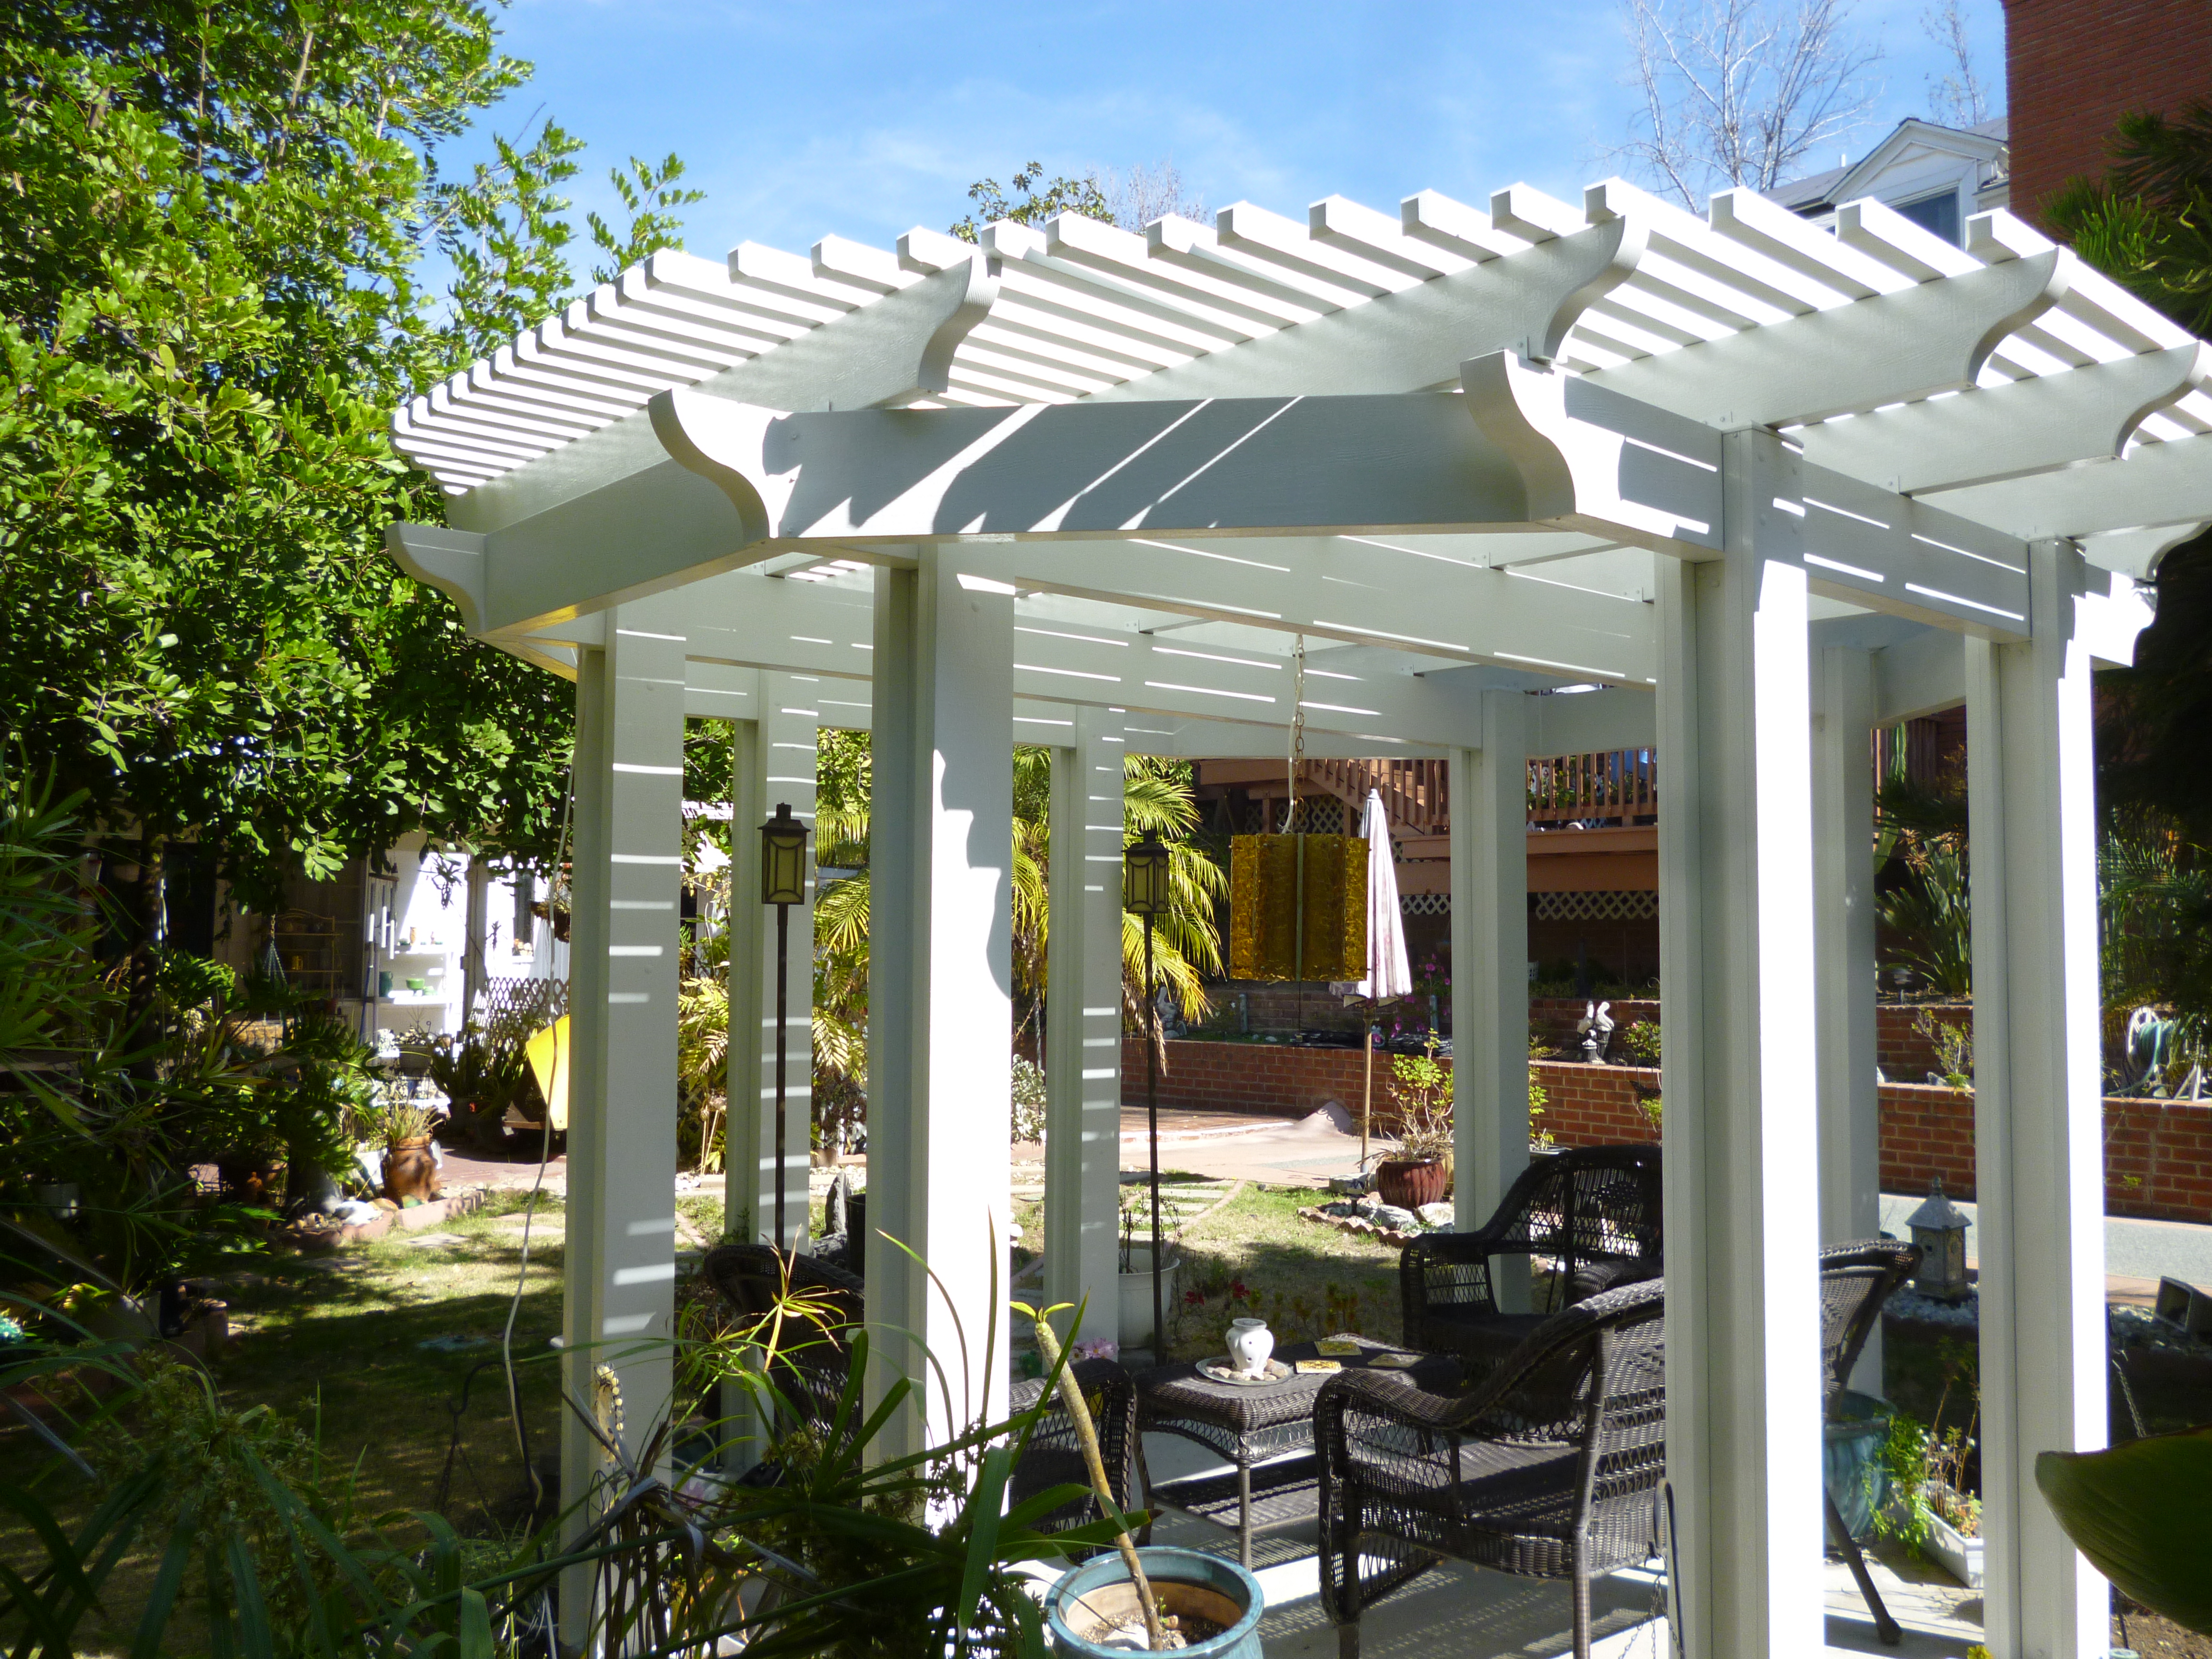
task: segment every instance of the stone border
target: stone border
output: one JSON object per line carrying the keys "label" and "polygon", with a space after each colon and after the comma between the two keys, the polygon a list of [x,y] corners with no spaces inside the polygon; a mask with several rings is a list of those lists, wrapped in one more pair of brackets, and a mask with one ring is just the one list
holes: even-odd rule
{"label": "stone border", "polygon": [[486,1194],[481,1189],[429,1200],[414,1207],[383,1212],[374,1220],[325,1230],[287,1229],[281,1238],[306,1252],[320,1252],[381,1237],[396,1227],[406,1231],[417,1231],[473,1212],[484,1206]]}
{"label": "stone border", "polygon": [[1401,1249],[1420,1238],[1432,1236],[1431,1232],[1409,1233],[1396,1229],[1384,1228],[1356,1217],[1339,1217],[1328,1214],[1318,1206],[1300,1208],[1297,1212],[1299,1218],[1356,1236],[1365,1236]]}

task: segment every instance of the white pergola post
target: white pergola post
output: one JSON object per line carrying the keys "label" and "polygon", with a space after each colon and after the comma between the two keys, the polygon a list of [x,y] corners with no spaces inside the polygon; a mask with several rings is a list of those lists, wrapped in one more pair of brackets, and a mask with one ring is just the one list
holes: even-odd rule
{"label": "white pergola post", "polygon": [[[927,1426],[939,1439],[974,1415],[1001,1413],[1005,1404],[1011,1111],[1012,588],[959,574],[933,549],[921,550],[915,568],[877,570],[873,619],[872,886],[870,1011],[868,1316],[875,1348],[867,1398],[879,1401],[894,1372],[914,1378],[922,1396],[878,1443],[884,1457],[919,1451]],[[932,1360],[951,1395],[951,1424]]]}
{"label": "white pergola post", "polygon": [[2029,544],[2032,638],[2019,645],[1966,639],[1984,1516],[1988,1646],[1997,1659],[2081,1659],[2108,1647],[2105,1583],[2063,1535],[2034,1484],[2037,1453],[2100,1448],[2107,1438],[2096,844],[2090,650],[2076,632],[2084,563],[2070,543],[2045,540]]}
{"label": "white pergola post", "polygon": [[1796,463],[1770,430],[1730,433],[1723,444],[1723,558],[1700,563],[1661,562],[1658,745],[1668,781],[1660,823],[1668,1276],[1668,1468],[1680,1650],[1691,1659],[1791,1659],[1822,1646],[1821,1458],[1814,1086],[1802,1013],[1814,976],[1808,598]]}
{"label": "white pergola post", "polygon": [[1116,1336],[1121,1097],[1123,759],[1120,718],[1098,708],[1075,708],[1071,744],[1053,748],[1045,1059],[1048,1090],[1045,1294],[1047,1304],[1086,1304],[1082,1336]]}
{"label": "white pergola post", "polygon": [[[1816,978],[1820,1239],[1824,1244],[1872,1238],[1880,1231],[1879,1095],[1876,1073],[1874,795],[1870,734],[1875,714],[1872,659],[1866,651],[1836,646],[1822,651],[1814,665],[1814,803]],[[1882,1393],[1881,1334],[1878,1322],[1859,1359],[1853,1386],[1877,1397]]]}
{"label": "white pergola post", "polygon": [[[1460,1231],[1474,1231],[1486,1222],[1528,1161],[1527,793],[1527,696],[1518,690],[1490,690],[1481,695],[1481,747],[1454,749],[1449,760],[1455,1096],[1455,1217]],[[1526,1311],[1529,1289],[1525,1259],[1516,1257],[1496,1286],[1502,1307]]]}
{"label": "white pergola post", "polygon": [[777,916],[760,902],[759,826],[784,803],[811,830],[815,817],[818,683],[764,671],[760,676],[760,708],[756,720],[734,722],[730,984],[732,1017],[725,1213],[732,1225],[744,1219],[750,1238],[805,1252],[811,1247],[808,1221],[811,1089],[811,1015],[815,848],[809,839],[805,903],[791,907],[786,1024],[781,1034],[787,1072],[784,1183],[786,1237],[775,1240]]}
{"label": "white pergola post", "polygon": [[[599,1368],[611,1367],[620,1385],[625,1445],[635,1449],[669,1405],[673,1310],[676,1038],[685,641],[666,619],[667,607],[623,606],[609,612],[605,647],[581,651],[579,659],[574,848],[568,1220],[565,1265],[562,1383],[572,1399],[592,1407]],[[573,1504],[600,1474],[604,1455],[581,1423],[562,1416],[562,1491]],[[579,1568],[563,1578],[562,1636],[580,1642],[589,1614],[589,1574]],[[590,1523],[581,1506],[572,1511],[571,1537]]]}

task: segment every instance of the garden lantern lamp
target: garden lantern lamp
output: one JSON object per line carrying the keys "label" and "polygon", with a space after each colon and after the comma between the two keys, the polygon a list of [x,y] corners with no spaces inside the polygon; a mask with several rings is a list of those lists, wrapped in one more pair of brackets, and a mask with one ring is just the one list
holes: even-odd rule
{"label": "garden lantern lamp", "polygon": [[775,1245],[779,1251],[787,1248],[786,1237],[788,939],[790,908],[805,902],[805,824],[793,817],[788,803],[780,803],[774,816],[761,826],[762,903],[776,907],[777,938],[775,1054]]}
{"label": "garden lantern lamp", "polygon": [[1149,831],[1142,838],[1125,848],[1125,909],[1148,919],[1168,914],[1170,903],[1170,848]]}
{"label": "garden lantern lamp", "polygon": [[1162,1233],[1157,1091],[1158,1019],[1153,956],[1153,933],[1156,918],[1168,912],[1170,902],[1170,850],[1151,831],[1125,848],[1124,908],[1143,917],[1145,944],[1144,990],[1146,1020],[1144,1036],[1146,1059],[1152,1226],[1151,1252],[1153,1321],[1152,1350],[1154,1363],[1165,1363],[1163,1283],[1164,1237]]}
{"label": "garden lantern lamp", "polygon": [[1940,1176],[1932,1181],[1929,1197],[1907,1220],[1912,1242],[1923,1250],[1914,1277],[1915,1290],[1931,1299],[1948,1303],[1962,1302],[1969,1292],[1965,1242],[1970,1218],[1945,1196]]}

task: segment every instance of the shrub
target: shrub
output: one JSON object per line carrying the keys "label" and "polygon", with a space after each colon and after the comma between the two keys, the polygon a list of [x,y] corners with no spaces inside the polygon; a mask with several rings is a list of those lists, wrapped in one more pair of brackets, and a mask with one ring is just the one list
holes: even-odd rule
{"label": "shrub", "polygon": [[1656,1021],[1639,1020],[1631,1024],[1622,1035],[1623,1046],[1629,1056],[1642,1066],[1654,1067],[1662,1064],[1662,1028]]}
{"label": "shrub", "polygon": [[1040,1066],[1018,1054],[1012,1060],[1012,1139],[1016,1142],[1040,1143],[1045,1139],[1047,1115],[1047,1089],[1045,1074]]}

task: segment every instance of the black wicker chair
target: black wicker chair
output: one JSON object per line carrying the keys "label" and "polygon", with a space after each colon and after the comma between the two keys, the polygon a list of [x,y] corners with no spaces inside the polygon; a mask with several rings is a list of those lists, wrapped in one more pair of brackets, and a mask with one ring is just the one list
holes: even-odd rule
{"label": "black wicker chair", "polygon": [[[1825,1408],[1843,1391],[1887,1299],[1915,1269],[1922,1255],[1920,1246],[1888,1239],[1873,1239],[1825,1247],[1820,1255]],[[1833,1499],[1824,1489],[1825,1519],[1832,1546],[1844,1556],[1875,1624],[1878,1639],[1883,1645],[1898,1646],[1902,1636],[1872,1581],[1857,1542],[1851,1536]]]}
{"label": "black wicker chair", "polygon": [[[823,1426],[831,1421],[850,1372],[849,1334],[865,1322],[865,1293],[860,1279],[811,1255],[789,1256],[789,1292],[814,1306],[812,1322],[786,1328],[780,1345],[774,1383],[800,1421]],[[769,1244],[727,1243],[707,1252],[699,1270],[746,1327],[771,1312],[785,1291],[784,1256]]]}
{"label": "black wicker chair", "polygon": [[[1513,1352],[1552,1313],[1600,1291],[1656,1277],[1663,1271],[1661,1148],[1652,1144],[1569,1149],[1535,1159],[1516,1180],[1496,1212],[1478,1232],[1432,1234],[1405,1247],[1401,1263],[1404,1341],[1411,1347],[1461,1355],[1478,1377]],[[1498,1306],[1492,1263],[1503,1256],[1553,1257],[1559,1265],[1543,1309],[1528,1314],[1506,1313]]]}
{"label": "black wicker chair", "polygon": [[[1138,1397],[1131,1373],[1114,1359],[1098,1358],[1072,1362],[1072,1370],[1091,1413],[1109,1486],[1116,1506],[1126,1513],[1131,1504],[1139,1448]],[[1056,1396],[1035,1427],[1012,1473],[1009,1504],[1015,1506],[1055,1484],[1091,1486],[1090,1475],[1075,1427]],[[1095,1494],[1053,1511],[1035,1524],[1039,1531],[1059,1532],[1103,1516]],[[1040,1378],[1016,1381],[1010,1390],[1010,1410],[1016,1414],[1035,1407],[1046,1385]],[[1096,1550],[1071,1551],[1072,1559],[1084,1559]]]}
{"label": "black wicker chair", "polygon": [[[865,1287],[854,1275],[815,1256],[791,1257],[791,1290],[816,1303],[820,1325],[807,1324],[787,1338],[789,1346],[780,1354],[777,1387],[801,1422],[821,1428],[831,1423],[851,1372],[849,1333],[865,1324]],[[1074,1362],[1074,1376],[1091,1405],[1110,1487],[1118,1507],[1128,1507],[1139,1443],[1136,1425],[1137,1395],[1129,1373],[1115,1360],[1096,1358]],[[769,1311],[783,1291],[782,1257],[769,1245],[732,1243],[708,1251],[700,1271],[744,1322],[749,1325]],[[1073,1425],[1056,1400],[1034,1430],[1012,1477],[1012,1498],[1017,1503],[1063,1481],[1089,1486],[1089,1475]],[[1095,1498],[1061,1508],[1037,1524],[1039,1530],[1060,1531],[1097,1517],[1101,1510]],[[1016,1381],[1010,1391],[1010,1407],[1015,1413],[1035,1407],[1044,1386],[1042,1379]],[[763,1462],[745,1478],[755,1484],[773,1484],[781,1475],[774,1462]]]}
{"label": "black wicker chair", "polygon": [[1521,1576],[1572,1579],[1574,1655],[1589,1659],[1591,1578],[1649,1559],[1657,1550],[1654,1502],[1665,1468],[1664,1280],[1659,1279],[1598,1294],[1550,1317],[1469,1395],[1433,1395],[1387,1373],[1359,1370],[1333,1377],[1317,1395],[1314,1431],[1322,1463],[1319,1525],[1322,1599],[1346,1659],[1356,1659],[1363,1610],[1446,1557]]}

